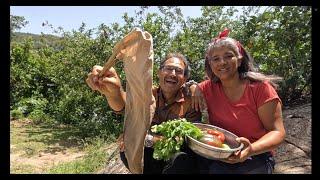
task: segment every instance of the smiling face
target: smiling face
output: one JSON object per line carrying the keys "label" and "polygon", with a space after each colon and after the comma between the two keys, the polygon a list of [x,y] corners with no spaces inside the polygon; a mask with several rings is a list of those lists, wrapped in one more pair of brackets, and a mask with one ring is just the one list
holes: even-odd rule
{"label": "smiling face", "polygon": [[186,81],[186,77],[184,76],[184,72],[186,67],[183,61],[176,57],[171,57],[164,62],[163,66],[158,72],[159,80],[161,89],[164,93],[168,93],[174,95],[175,95],[180,88]]}
{"label": "smiling face", "polygon": [[212,71],[221,81],[228,80],[235,78],[239,78],[238,67],[240,66],[241,62],[241,57],[237,57],[236,53],[230,48],[229,48],[225,46],[220,46],[222,47],[217,47],[213,49],[209,52],[208,57],[209,64]]}

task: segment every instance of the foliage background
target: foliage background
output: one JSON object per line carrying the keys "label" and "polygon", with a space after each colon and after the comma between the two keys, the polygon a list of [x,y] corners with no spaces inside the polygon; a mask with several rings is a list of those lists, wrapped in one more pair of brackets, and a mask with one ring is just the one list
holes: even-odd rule
{"label": "foliage background", "polygon": [[[227,26],[232,30],[230,36],[239,40],[254,58],[256,67],[265,74],[274,74],[284,78],[278,91],[284,105],[291,104],[302,101],[310,101],[312,88],[311,79],[311,26],[312,20],[311,7],[290,6],[276,7],[268,7],[261,11],[261,7],[246,7],[240,12],[233,7],[213,6],[202,6],[202,16],[198,18],[189,18],[185,20],[179,7],[158,7],[161,13],[145,13],[147,6],[142,6],[132,18],[123,13],[124,25],[114,23],[109,26],[102,24],[95,28],[87,30],[85,22],[76,30],[67,33],[62,27],[55,28],[48,23],[42,25],[50,27],[57,36],[44,34],[38,35],[19,33],[15,31],[29,23],[26,19],[20,16],[10,15],[10,108],[11,118],[30,118],[36,123],[68,124],[78,128],[78,134],[80,138],[95,137],[114,139],[122,130],[122,116],[114,114],[111,110],[103,96],[96,92],[91,91],[85,82],[87,74],[95,64],[103,65],[106,59],[112,54],[112,50],[115,44],[134,27],[139,27],[152,34],[154,42],[154,84],[159,83],[156,73],[160,62],[168,52],[180,52],[189,59],[192,70],[191,75],[192,79],[198,82],[202,81],[204,77],[204,52],[209,41]],[[125,78],[121,62],[115,66],[125,86]]]}

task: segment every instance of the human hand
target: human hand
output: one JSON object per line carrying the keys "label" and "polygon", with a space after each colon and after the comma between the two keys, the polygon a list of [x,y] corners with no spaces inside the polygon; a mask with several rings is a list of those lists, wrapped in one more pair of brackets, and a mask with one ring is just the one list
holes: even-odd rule
{"label": "human hand", "polygon": [[249,158],[251,154],[252,150],[252,146],[250,142],[247,138],[241,137],[236,139],[239,143],[243,143],[244,144],[244,148],[242,150],[238,151],[229,157],[229,158],[221,160],[221,161],[232,164],[240,162],[243,162]]}
{"label": "human hand", "polygon": [[103,68],[102,66],[95,65],[92,70],[88,75],[86,82],[91,89],[95,91],[99,91],[102,94],[108,97],[113,96],[118,96],[118,93],[120,93],[121,83],[121,82],[114,68],[112,67],[108,70],[106,70],[101,76],[100,74]]}
{"label": "human hand", "polygon": [[164,138],[164,136],[157,134],[153,134],[153,141],[152,139],[153,143],[155,143],[160,140]]}
{"label": "human hand", "polygon": [[162,135],[152,133],[152,136],[151,134],[147,134],[145,138],[145,146],[148,147],[153,147],[156,142],[164,138],[164,136],[160,136]]}
{"label": "human hand", "polygon": [[203,95],[199,87],[197,86],[199,85],[193,84],[195,85],[191,85],[190,88],[192,103],[192,108],[196,110],[197,111],[202,111],[206,109],[207,109],[206,103],[204,99]]}

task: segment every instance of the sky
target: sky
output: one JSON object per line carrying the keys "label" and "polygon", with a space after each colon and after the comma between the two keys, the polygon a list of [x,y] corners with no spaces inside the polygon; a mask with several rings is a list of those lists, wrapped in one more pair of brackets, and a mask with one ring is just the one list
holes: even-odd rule
{"label": "sky", "polygon": [[[109,25],[112,23],[117,22],[122,25],[125,22],[122,20],[122,16],[126,11],[130,17],[134,17],[134,11],[139,9],[139,6],[10,6],[10,14],[18,16],[24,16],[25,20],[29,22],[25,27],[18,31],[23,32],[37,34],[41,34],[42,31],[45,34],[52,34],[52,30],[48,27],[43,27],[42,23],[48,21],[48,23],[53,25],[54,28],[58,28],[60,26],[66,31],[70,31],[73,29],[78,29],[81,25],[83,21],[86,25],[86,29],[97,28],[101,24]],[[201,6],[180,6],[180,7],[185,18],[188,17],[192,17],[192,18],[201,16]],[[159,12],[156,6],[154,6],[149,8],[147,12]]]}

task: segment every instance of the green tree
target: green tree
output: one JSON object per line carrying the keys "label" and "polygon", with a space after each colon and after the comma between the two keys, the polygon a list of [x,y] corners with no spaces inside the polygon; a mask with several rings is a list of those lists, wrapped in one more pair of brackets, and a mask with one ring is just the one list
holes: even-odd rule
{"label": "green tree", "polygon": [[210,40],[218,34],[222,30],[226,27],[232,28],[234,24],[230,16],[233,16],[236,11],[233,7],[228,8],[224,10],[224,7],[218,6],[206,6],[202,8],[202,16],[198,18],[190,18],[185,22],[182,23],[182,30],[173,38],[172,42],[172,46],[170,47],[170,51],[177,51],[183,54],[189,59],[190,65],[192,69],[191,74],[191,78],[199,82],[203,80],[205,76],[204,69],[204,59],[206,47]]}
{"label": "green tree", "polygon": [[255,59],[257,65],[261,71],[267,74],[275,74],[284,78],[284,81],[281,85],[279,92],[285,104],[299,99],[305,95],[311,95],[311,7],[303,7],[289,6],[287,7],[267,7],[262,13],[246,17],[242,16],[244,20],[242,25],[243,29],[241,33],[243,38],[242,42],[249,50]]}
{"label": "green tree", "polygon": [[26,19],[22,16],[20,16],[10,15],[10,39],[12,36],[14,31],[19,30],[23,27],[25,27],[29,22],[25,20]]}
{"label": "green tree", "polygon": [[[23,115],[35,118],[48,116],[58,123],[70,124],[79,128],[81,137],[96,136],[110,137],[119,133],[123,125],[121,121],[122,117],[113,113],[103,96],[96,92],[91,91],[84,81],[94,65],[103,65],[110,56],[116,43],[134,27],[139,27],[151,34],[153,38],[154,52],[154,84],[158,83],[157,72],[160,62],[168,52],[180,52],[188,58],[192,69],[191,73],[192,79],[201,82],[204,78],[204,54],[208,43],[226,27],[231,29],[230,36],[239,40],[255,59],[256,66],[265,74],[274,74],[284,77],[284,82],[280,85],[279,93],[284,104],[292,102],[303,97],[310,97],[311,93],[311,7],[286,6],[282,7],[244,7],[241,12],[235,7],[208,6],[202,7],[202,17],[184,19],[179,7],[158,7],[160,13],[145,13],[149,7],[143,6],[130,18],[126,12],[122,17],[126,23],[122,25],[115,23],[109,25],[101,24],[97,28],[87,29],[85,22],[76,30],[69,32],[64,31],[62,27],[55,28],[47,22],[43,26],[49,26],[54,33],[58,33],[60,37],[43,35],[38,36],[34,35],[27,38],[12,38],[10,49],[10,102],[11,114],[17,117]],[[27,22],[24,18],[11,15],[11,27],[12,32],[24,26]],[[122,63],[117,63],[116,68],[125,87],[125,76]],[[91,37],[96,33],[96,38]]]}

